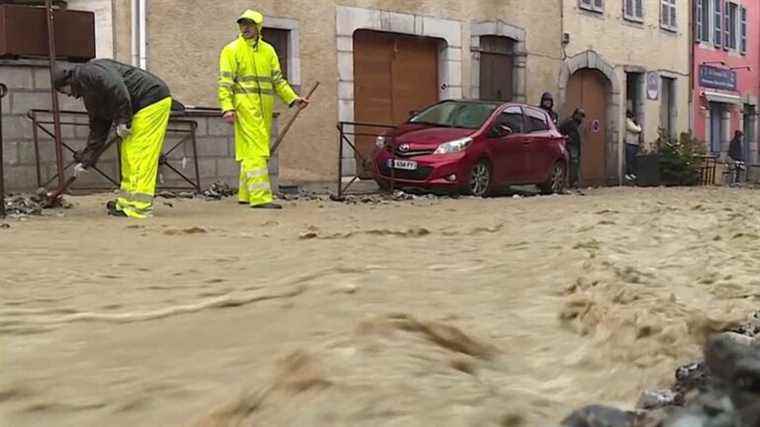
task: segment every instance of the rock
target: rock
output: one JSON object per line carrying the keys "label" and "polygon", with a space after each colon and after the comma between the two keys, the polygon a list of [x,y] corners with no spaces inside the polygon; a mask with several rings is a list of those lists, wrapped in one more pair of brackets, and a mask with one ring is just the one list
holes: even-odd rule
{"label": "rock", "polygon": [[636,420],[635,413],[623,411],[617,409],[598,405],[590,405],[575,412],[561,422],[561,427],[633,427]]}
{"label": "rock", "polygon": [[726,332],[710,337],[705,345],[704,350],[705,364],[709,372],[718,379],[727,382],[732,381],[735,377],[737,362],[747,356],[751,352],[751,348],[754,340],[746,335],[742,335],[732,332]]}
{"label": "rock", "polygon": [[693,402],[683,409],[678,411],[669,417],[662,425],[664,427],[738,427],[742,426],[738,422],[738,415],[735,410],[734,406],[728,396],[720,392],[711,391],[703,393]]}
{"label": "rock", "polygon": [[0,229],[9,229],[11,227],[10,224],[5,223],[1,223],[3,224],[0,224]]}
{"label": "rock", "polygon": [[709,381],[709,375],[704,362],[697,362],[682,366],[676,369],[675,375],[676,381],[674,388],[679,394],[684,394],[696,388],[704,387]]}
{"label": "rock", "polygon": [[658,409],[664,407],[677,405],[678,398],[678,394],[670,390],[658,390],[646,391],[641,395],[637,404],[636,408],[648,410]]}

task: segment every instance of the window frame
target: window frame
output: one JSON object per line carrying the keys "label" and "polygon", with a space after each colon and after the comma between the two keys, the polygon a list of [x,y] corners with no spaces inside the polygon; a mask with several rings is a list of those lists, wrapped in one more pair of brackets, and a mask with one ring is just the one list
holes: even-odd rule
{"label": "window frame", "polygon": [[[526,134],[551,131],[551,119],[545,111],[537,108],[524,108],[523,110],[524,122],[530,130],[526,130]],[[542,129],[533,129],[531,116],[531,112],[535,117],[536,115],[535,119],[541,118],[542,121],[546,127]]]}
{"label": "window frame", "polygon": [[712,0],[695,0],[695,40],[702,43],[712,43],[713,33],[712,22],[714,13]]}
{"label": "window frame", "polygon": [[711,0],[714,2],[712,8],[713,24],[711,34],[712,32],[713,42],[714,46],[718,48],[723,48],[723,13],[725,1],[723,0]]}
{"label": "window frame", "polygon": [[725,20],[727,36],[728,36],[726,45],[729,50],[738,50],[739,35],[738,31],[739,23],[739,5],[733,2],[727,2],[726,5],[726,20]]}
{"label": "window frame", "polygon": [[512,116],[519,115],[521,119],[521,125],[522,129],[517,133],[513,128],[510,136],[515,135],[522,135],[527,134],[526,130],[527,126],[527,121],[524,109],[518,105],[509,105],[500,112],[494,120],[492,126],[507,124],[507,122],[502,118],[509,115]]}
{"label": "window frame", "polygon": [[604,12],[604,0],[578,0],[578,7],[583,10],[591,12],[603,14]]}
{"label": "window frame", "polygon": [[678,32],[678,23],[677,4],[677,0],[660,0],[660,28],[661,28],[669,32]]}
{"label": "window frame", "polygon": [[742,55],[747,55],[748,45],[748,13],[747,8],[741,5],[739,11],[739,50]]}
{"label": "window frame", "polygon": [[[623,0],[622,4],[623,6],[623,16],[625,20],[638,23],[644,23],[645,15],[644,0]],[[628,14],[628,7],[629,3],[631,6],[632,14]],[[640,16],[636,13],[640,11]],[[641,8],[637,8],[638,5]]]}

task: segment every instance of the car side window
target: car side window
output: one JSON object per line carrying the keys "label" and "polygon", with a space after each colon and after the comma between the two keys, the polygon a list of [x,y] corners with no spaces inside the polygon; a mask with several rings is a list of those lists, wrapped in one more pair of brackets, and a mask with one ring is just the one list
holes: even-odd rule
{"label": "car side window", "polygon": [[506,125],[512,129],[512,134],[517,134],[524,133],[525,129],[523,116],[521,108],[516,106],[510,106],[505,109],[499,116],[496,120],[495,125]]}
{"label": "car side window", "polygon": [[545,112],[532,109],[526,109],[527,128],[528,126],[527,132],[531,133],[534,132],[542,132],[550,130],[550,127],[548,121],[549,120]]}

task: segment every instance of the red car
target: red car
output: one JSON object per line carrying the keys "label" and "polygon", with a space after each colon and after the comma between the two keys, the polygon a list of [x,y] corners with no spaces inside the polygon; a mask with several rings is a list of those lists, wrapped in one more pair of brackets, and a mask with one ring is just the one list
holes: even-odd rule
{"label": "red car", "polygon": [[476,196],[486,196],[509,185],[537,185],[544,194],[560,192],[564,189],[568,162],[565,140],[545,111],[529,105],[468,100],[447,100],[433,105],[414,115],[405,123],[383,136],[377,138],[374,166],[375,179],[382,188],[389,187],[392,179],[394,187],[417,188],[435,191],[458,192],[463,191]]}

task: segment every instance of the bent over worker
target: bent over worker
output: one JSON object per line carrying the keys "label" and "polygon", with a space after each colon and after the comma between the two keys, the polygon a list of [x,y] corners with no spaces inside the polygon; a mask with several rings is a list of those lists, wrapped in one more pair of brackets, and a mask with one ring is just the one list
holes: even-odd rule
{"label": "bent over worker", "polygon": [[239,185],[239,202],[257,208],[280,209],[280,205],[274,204],[269,178],[268,165],[270,154],[270,139],[275,92],[288,106],[298,105],[300,109],[308,106],[308,101],[298,96],[283,77],[277,55],[273,47],[262,39],[261,34],[264,18],[261,13],[247,9],[238,19],[240,35],[236,40],[224,47],[221,53],[218,95],[225,122],[234,125],[236,160],[242,164]]}
{"label": "bent over worker", "polygon": [[86,148],[75,156],[84,169],[94,165],[97,160],[94,155],[107,139],[111,128],[116,126],[116,133],[121,139],[121,191],[116,201],[107,202],[107,210],[110,215],[137,218],[144,218],[151,215],[158,171],[158,164],[171,112],[172,100],[168,87],[160,78],[139,68],[106,59],[97,59],[82,65],[57,70],[54,83],[56,90],[76,98],[82,98],[89,117],[90,132]]}

